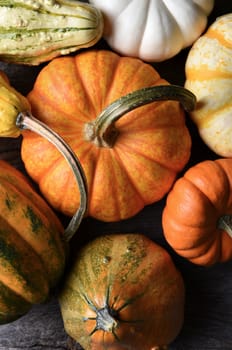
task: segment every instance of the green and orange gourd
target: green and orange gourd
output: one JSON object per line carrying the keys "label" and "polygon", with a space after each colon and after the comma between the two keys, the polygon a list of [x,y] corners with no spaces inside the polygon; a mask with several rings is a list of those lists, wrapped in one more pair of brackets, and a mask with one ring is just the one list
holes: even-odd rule
{"label": "green and orange gourd", "polygon": [[135,233],[133,234],[112,234],[100,236],[89,242],[76,253],[73,257],[71,266],[65,278],[59,296],[60,306],[66,332],[86,350],[133,350],[150,349],[164,350],[178,335],[182,327],[184,318],[185,290],[183,279],[166,250],[141,234]]}
{"label": "green and orange gourd", "polygon": [[58,284],[63,274],[67,259],[68,241],[78,228],[85,211],[86,203],[85,179],[80,164],[69,148],[58,135],[32,117],[30,113],[30,106],[27,100],[11,86],[6,75],[1,71],[0,78],[0,102],[1,106],[0,117],[0,137],[17,137],[20,133],[20,128],[29,128],[35,132],[38,132],[55,144],[69,163],[81,191],[81,204],[65,230],[55,213],[47,203],[36,191],[28,181],[28,177],[5,161],[0,160],[0,324],[15,320],[23,315],[35,304],[44,302],[49,298],[50,294]]}

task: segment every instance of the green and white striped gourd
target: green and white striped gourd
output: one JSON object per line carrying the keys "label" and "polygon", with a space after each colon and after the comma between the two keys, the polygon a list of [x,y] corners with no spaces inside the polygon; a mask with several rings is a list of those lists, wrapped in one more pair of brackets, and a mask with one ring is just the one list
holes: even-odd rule
{"label": "green and white striped gourd", "polygon": [[0,59],[7,62],[31,65],[37,65],[43,62],[50,60],[56,56],[68,54],[82,48],[93,46],[102,37],[103,25],[103,20],[101,12],[93,6],[79,1],[69,0],[0,0]]}

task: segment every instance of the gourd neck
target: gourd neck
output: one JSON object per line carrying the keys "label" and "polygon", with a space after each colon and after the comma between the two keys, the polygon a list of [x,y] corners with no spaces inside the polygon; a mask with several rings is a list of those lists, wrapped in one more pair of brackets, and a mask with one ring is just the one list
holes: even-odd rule
{"label": "gourd neck", "polygon": [[162,85],[158,86],[153,86],[134,91],[118,99],[103,110],[96,119],[92,122],[85,124],[84,133],[86,140],[93,142],[96,145],[100,147],[113,147],[118,135],[117,129],[115,125],[116,121],[127,113],[141,106],[157,101],[174,100],[179,102],[185,110],[189,112],[195,108],[196,98],[194,94],[185,88],[177,85]]}
{"label": "gourd neck", "polygon": [[218,221],[217,226],[218,228],[223,230],[227,232],[227,233],[232,239],[232,215],[224,215],[220,217]]}
{"label": "gourd neck", "polygon": [[78,159],[72,150],[66,142],[56,133],[45,124],[33,117],[31,113],[27,111],[19,113],[16,120],[16,125],[19,129],[23,130],[27,129],[36,133],[45,138],[55,146],[64,157],[67,161],[74,175],[79,189],[80,195],[80,203],[78,208],[76,212],[73,216],[69,223],[64,232],[64,237],[65,241],[69,242],[74,235],[78,229],[87,209],[87,186],[85,177],[84,172],[80,163]]}

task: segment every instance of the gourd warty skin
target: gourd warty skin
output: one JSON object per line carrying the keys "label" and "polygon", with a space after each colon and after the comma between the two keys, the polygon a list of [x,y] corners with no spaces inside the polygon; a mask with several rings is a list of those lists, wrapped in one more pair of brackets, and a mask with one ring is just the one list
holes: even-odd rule
{"label": "gourd warty skin", "polygon": [[0,1],[0,59],[8,62],[32,65],[37,65],[60,55],[65,55],[80,49],[89,47],[93,45],[101,38],[103,30],[103,20],[101,12],[93,6],[89,4],[72,0],[35,0],[31,1],[17,0],[10,0],[8,1]]}

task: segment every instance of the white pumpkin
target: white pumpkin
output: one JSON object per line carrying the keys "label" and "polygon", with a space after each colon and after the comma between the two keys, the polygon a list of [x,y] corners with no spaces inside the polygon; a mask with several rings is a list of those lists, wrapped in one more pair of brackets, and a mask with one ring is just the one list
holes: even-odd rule
{"label": "white pumpkin", "polygon": [[138,57],[146,61],[163,61],[170,58],[175,55],[184,48],[190,46],[201,34],[205,28],[207,23],[207,17],[212,10],[214,5],[214,0],[90,0],[89,2],[93,4],[102,11],[105,21],[104,37],[112,49],[124,55]]}
{"label": "white pumpkin", "polygon": [[208,147],[218,155],[225,157],[232,157],[232,12],[218,18],[208,29],[194,44],[190,50],[185,64],[186,78],[185,87],[194,93],[197,99],[197,104],[196,108],[190,115],[193,121],[197,126],[199,134]]}

